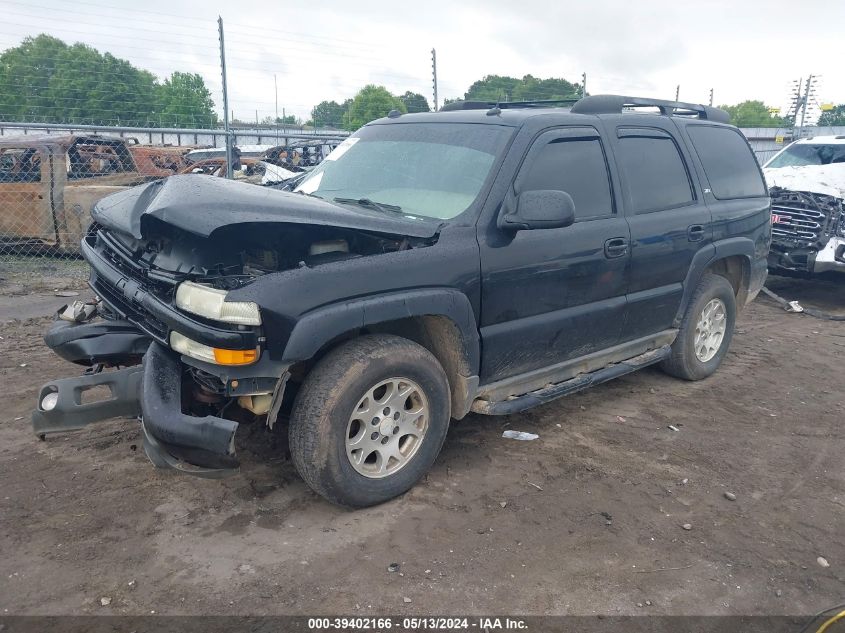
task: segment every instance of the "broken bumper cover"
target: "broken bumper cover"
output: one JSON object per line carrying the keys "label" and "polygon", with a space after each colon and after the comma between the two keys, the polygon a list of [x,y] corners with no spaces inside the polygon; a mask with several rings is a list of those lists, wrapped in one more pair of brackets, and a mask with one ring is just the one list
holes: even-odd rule
{"label": "broken bumper cover", "polygon": [[845,273],[845,238],[836,236],[830,238],[823,248],[817,251],[806,247],[791,249],[785,246],[775,243],[769,254],[768,262],[770,269],[776,269],[815,274],[827,272]]}
{"label": "broken bumper cover", "polygon": [[99,364],[110,365],[134,365],[138,363],[150,344],[150,338],[141,332],[132,324],[126,321],[96,321],[88,323],[74,323],[58,319],[44,337],[45,343],[61,358],[77,364],[89,366]]}
{"label": "broken bumper cover", "polygon": [[[47,434],[81,429],[94,422],[117,417],[140,417],[142,421],[143,443],[146,454],[154,465],[202,477],[217,478],[233,473],[240,465],[234,455],[234,436],[239,423],[215,416],[193,417],[182,413],[182,365],[178,355],[156,343],[151,343],[143,358],[143,364],[114,371],[108,371],[52,381],[41,388],[37,408],[32,415],[33,431],[43,439]],[[109,388],[109,399],[84,403],[83,392],[102,386]],[[115,335],[123,335],[118,324]]]}
{"label": "broken bumper cover", "polygon": [[845,273],[845,238],[837,237],[832,237],[828,242],[823,249],[816,254],[812,272],[816,273],[832,271]]}
{"label": "broken bumper cover", "polygon": [[238,468],[239,463],[235,457],[234,438],[238,426],[237,422],[214,416],[196,417],[181,412],[181,387],[182,379],[181,362],[179,356],[157,343],[152,343],[143,360],[144,374],[140,398],[145,451],[155,466],[175,468],[185,473],[208,477],[217,477],[229,474]]}

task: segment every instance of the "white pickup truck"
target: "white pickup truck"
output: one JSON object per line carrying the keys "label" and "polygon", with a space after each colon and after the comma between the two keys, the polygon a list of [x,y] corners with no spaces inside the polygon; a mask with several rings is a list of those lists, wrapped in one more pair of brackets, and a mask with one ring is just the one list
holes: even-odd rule
{"label": "white pickup truck", "polygon": [[845,211],[843,205],[845,198],[845,135],[839,136],[820,136],[801,139],[784,148],[762,167],[772,195],[772,244],[769,256],[769,267],[774,272],[793,272],[804,274],[835,272],[845,274]]}

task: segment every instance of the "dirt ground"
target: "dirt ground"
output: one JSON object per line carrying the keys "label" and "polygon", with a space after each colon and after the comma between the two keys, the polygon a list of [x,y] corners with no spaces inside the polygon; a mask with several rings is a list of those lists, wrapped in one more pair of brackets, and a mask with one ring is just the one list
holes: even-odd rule
{"label": "dirt ground", "polygon": [[[140,448],[137,422],[118,420],[40,442],[30,432],[29,414],[41,383],[79,371],[51,354],[40,338],[49,318],[25,319],[34,308],[48,313],[64,301],[54,296],[56,288],[84,290],[79,280],[41,279],[0,284],[0,377],[0,614],[493,614],[809,614],[845,601],[845,433],[843,427],[845,324],[786,313],[768,299],[759,299],[741,316],[731,352],[716,376],[699,383],[680,382],[653,368],[519,415],[502,418],[469,417],[453,425],[440,458],[427,478],[403,497],[369,510],[350,511],[331,506],[308,490],[285,457],[284,434],[246,428],[239,432],[242,473],[218,482],[154,471]],[[845,312],[845,285],[773,278],[768,285],[780,294],[825,309]],[[501,437],[504,428],[538,433],[539,439],[525,443]]]}

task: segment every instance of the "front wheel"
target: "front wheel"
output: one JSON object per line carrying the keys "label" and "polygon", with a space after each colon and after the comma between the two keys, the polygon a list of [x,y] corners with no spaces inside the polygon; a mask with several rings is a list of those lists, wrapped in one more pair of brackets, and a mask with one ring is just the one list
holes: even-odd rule
{"label": "front wheel", "polygon": [[430,352],[414,342],[392,335],[368,335],[347,342],[329,353],[310,372],[296,398],[289,428],[290,450],[296,469],[312,489],[332,502],[353,507],[362,507],[378,504],[405,492],[424,475],[436,459],[445,438],[450,418],[450,400],[448,382],[442,367]]}
{"label": "front wheel", "polygon": [[668,374],[687,380],[700,380],[713,374],[726,356],[733,335],[736,315],[736,302],[733,288],[727,278],[707,272],[702,278],[694,293],[681,324],[677,338],[671,347],[671,356],[661,364],[661,368]]}

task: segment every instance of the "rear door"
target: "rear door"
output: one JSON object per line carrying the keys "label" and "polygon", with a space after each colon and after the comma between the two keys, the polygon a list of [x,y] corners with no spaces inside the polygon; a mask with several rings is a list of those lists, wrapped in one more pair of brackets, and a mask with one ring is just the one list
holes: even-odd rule
{"label": "rear door", "polygon": [[0,150],[0,240],[12,244],[26,244],[33,240],[49,244],[55,243],[57,237],[52,208],[52,180],[50,147],[10,147]]}
{"label": "rear door", "polygon": [[685,278],[695,253],[712,243],[711,216],[690,163],[685,146],[677,137],[677,130],[671,120],[651,117],[644,121],[641,114],[615,117],[612,136],[614,153],[622,181],[624,202],[631,235],[631,266],[627,295],[628,311],[621,337],[622,343],[651,335],[671,327],[681,303]]}
{"label": "rear door", "polygon": [[746,139],[737,128],[703,122],[690,121],[683,126],[694,153],[693,158],[698,157],[707,182],[704,197],[711,210],[713,221],[713,240],[717,241],[740,235],[753,239],[762,250],[759,255],[762,259],[765,255],[765,248],[768,244],[770,198],[760,167]]}

